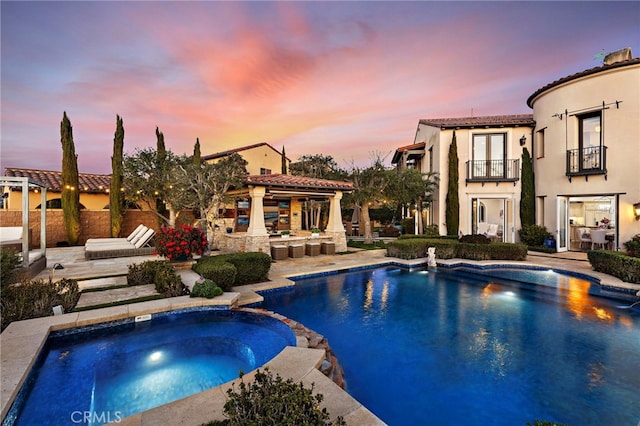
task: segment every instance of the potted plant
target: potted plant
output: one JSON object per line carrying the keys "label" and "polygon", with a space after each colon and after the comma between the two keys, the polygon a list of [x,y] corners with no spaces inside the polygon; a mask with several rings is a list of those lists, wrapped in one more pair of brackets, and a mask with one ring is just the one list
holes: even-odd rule
{"label": "potted plant", "polygon": [[314,238],[318,238],[320,233],[320,229],[316,228],[312,228],[311,231],[311,237]]}
{"label": "potted plant", "polygon": [[158,255],[166,257],[169,261],[179,261],[192,259],[194,254],[202,255],[208,246],[206,233],[202,232],[199,228],[185,224],[177,228],[162,226],[156,238],[156,251]]}
{"label": "potted plant", "polygon": [[288,230],[284,230],[280,232],[281,238],[289,238],[290,236],[290,231]]}

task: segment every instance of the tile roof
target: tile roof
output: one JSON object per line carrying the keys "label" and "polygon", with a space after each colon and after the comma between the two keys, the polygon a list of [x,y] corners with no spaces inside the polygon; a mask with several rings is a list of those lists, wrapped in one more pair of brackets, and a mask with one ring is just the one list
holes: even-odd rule
{"label": "tile roof", "polygon": [[400,160],[404,152],[414,150],[422,150],[422,153],[424,153],[424,149],[426,145],[425,142],[421,142],[413,144],[397,148],[395,152],[391,161],[392,164],[397,164]]}
{"label": "tile roof", "polygon": [[597,73],[607,71],[612,69],[640,64],[640,57],[630,59],[617,62],[588,69],[559,79],[553,82],[548,84],[537,90],[528,98],[526,102],[529,107],[533,108],[533,100],[542,93],[552,88],[560,85],[564,83]]}
{"label": "tile roof", "polygon": [[254,144],[236,148],[216,153],[204,156],[202,156],[202,160],[205,161],[211,160],[227,156],[233,153],[237,153],[248,150],[256,148],[263,146],[266,146],[270,148],[281,156],[281,152],[279,152],[269,144],[265,142],[260,143]]}
{"label": "tile roof", "polygon": [[[58,171],[50,171],[30,169],[12,168],[5,168],[4,176],[19,177],[27,177],[33,180],[41,183],[46,186],[48,191],[57,192],[62,192],[62,174]],[[110,188],[111,180],[111,175],[106,175],[79,173],[79,184],[81,192],[90,193],[105,193]]]}
{"label": "tile roof", "polygon": [[337,181],[299,176],[276,174],[271,174],[269,175],[250,175],[245,179],[246,184],[250,184],[263,186],[284,187],[299,189],[348,190],[354,190],[353,184],[350,182]]}
{"label": "tile roof", "polygon": [[531,126],[535,125],[532,114],[519,114],[517,115],[506,115],[490,116],[468,117],[447,118],[431,119],[423,119],[419,120],[419,124],[427,125],[443,129],[471,128],[484,127],[504,127]]}

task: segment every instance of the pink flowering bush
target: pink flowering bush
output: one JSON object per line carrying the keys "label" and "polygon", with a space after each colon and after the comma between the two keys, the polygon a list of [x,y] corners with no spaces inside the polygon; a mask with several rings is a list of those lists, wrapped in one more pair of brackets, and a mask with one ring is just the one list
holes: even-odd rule
{"label": "pink flowering bush", "polygon": [[185,259],[192,259],[194,254],[202,255],[207,248],[207,238],[206,233],[202,232],[199,228],[185,224],[177,228],[162,226],[159,233],[156,237],[156,250],[158,255],[163,256],[170,260]]}

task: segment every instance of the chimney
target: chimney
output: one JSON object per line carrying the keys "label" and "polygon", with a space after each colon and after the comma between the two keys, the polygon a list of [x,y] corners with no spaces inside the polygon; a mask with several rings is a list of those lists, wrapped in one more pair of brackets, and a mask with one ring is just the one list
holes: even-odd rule
{"label": "chimney", "polygon": [[603,61],[603,65],[610,65],[615,63],[632,59],[632,55],[631,48],[628,47],[614,52],[609,53],[605,56]]}

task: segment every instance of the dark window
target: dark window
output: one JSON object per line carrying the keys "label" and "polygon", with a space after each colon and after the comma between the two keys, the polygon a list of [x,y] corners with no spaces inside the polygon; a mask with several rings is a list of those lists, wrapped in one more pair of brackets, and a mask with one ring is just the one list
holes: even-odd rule
{"label": "dark window", "polygon": [[272,169],[262,168],[260,170],[260,174],[263,175],[270,175],[272,173],[271,170]]}

